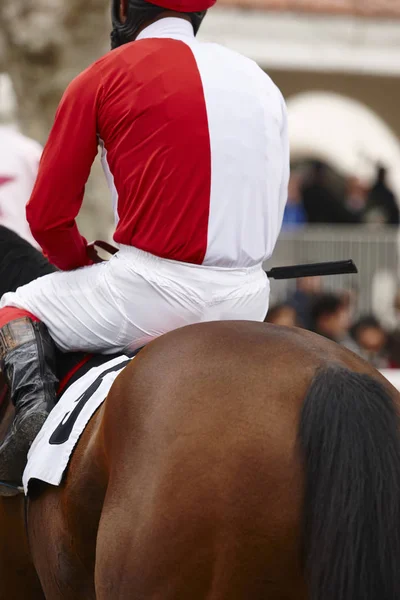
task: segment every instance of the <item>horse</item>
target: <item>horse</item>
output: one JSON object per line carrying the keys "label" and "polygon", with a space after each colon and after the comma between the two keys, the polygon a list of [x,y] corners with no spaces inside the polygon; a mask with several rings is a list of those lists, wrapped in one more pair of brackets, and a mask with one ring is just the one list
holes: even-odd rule
{"label": "horse", "polygon": [[[0,599],[31,600],[249,600],[398,600],[400,596],[400,394],[371,366],[346,349],[310,332],[262,323],[230,321],[190,325],[157,338],[144,348],[117,377],[105,401],[93,416],[77,444],[61,486],[37,484],[24,501],[23,495],[0,499]],[[13,412],[7,400],[2,402],[3,431]],[[0,266],[3,284],[16,266],[16,256],[11,264]]]}

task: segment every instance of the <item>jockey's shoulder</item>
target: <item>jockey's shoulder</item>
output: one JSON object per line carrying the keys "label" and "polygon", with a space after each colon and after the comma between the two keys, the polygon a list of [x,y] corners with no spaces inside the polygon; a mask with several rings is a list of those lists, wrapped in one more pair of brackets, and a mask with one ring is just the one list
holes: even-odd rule
{"label": "jockey's shoulder", "polygon": [[[159,38],[146,38],[148,39],[130,42],[108,52],[93,63],[76,77],[72,84],[82,88],[97,85],[114,77],[116,73],[134,64],[136,52],[140,58],[142,52],[149,53],[149,42]],[[218,63],[223,68],[225,64],[234,69],[243,73],[247,73],[251,80],[258,81],[258,86],[261,92],[281,103],[283,102],[282,94],[268,74],[253,60],[231,49],[216,43],[202,42],[195,39],[192,43],[207,57],[207,64]]]}
{"label": "jockey's shoulder", "polygon": [[234,68],[242,73],[246,73],[253,79],[258,81],[261,88],[280,99],[282,96],[281,91],[268,74],[256,61],[242,54],[235,50],[214,42],[198,42],[196,39],[196,43],[203,47],[208,54],[212,64],[213,58],[217,59],[219,58],[233,66]]}
{"label": "jockey's shoulder", "polygon": [[[124,63],[125,59],[130,59],[136,55],[141,55],[143,51],[148,53],[149,49],[149,42],[153,41],[158,42],[159,38],[148,38],[144,40],[137,40],[124,44],[117,48],[110,50],[91,65],[88,70],[93,70],[100,71],[104,68],[115,66],[119,67]],[[143,44],[144,41],[146,45]]]}
{"label": "jockey's shoulder", "polygon": [[116,68],[121,66],[121,59],[124,54],[131,52],[131,47],[137,42],[132,42],[113,50],[109,51],[95,61],[89,66],[77,75],[72,81],[70,85],[74,85],[77,83],[81,83],[96,79],[101,79],[102,75],[110,70],[114,67]]}

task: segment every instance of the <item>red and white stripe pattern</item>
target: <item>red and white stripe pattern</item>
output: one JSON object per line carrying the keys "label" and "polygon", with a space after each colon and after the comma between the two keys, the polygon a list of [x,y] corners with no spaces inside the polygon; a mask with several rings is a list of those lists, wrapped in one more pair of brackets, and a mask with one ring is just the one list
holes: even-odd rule
{"label": "red and white stripe pattern", "polygon": [[289,173],[289,153],[285,104],[281,94],[271,80],[254,62],[221,46],[199,42],[194,37],[191,24],[183,19],[169,18],[160,20],[146,28],[136,41],[107,54],[72,82],[64,95],[43,157],[37,184],[29,205],[28,216],[33,231],[52,261],[62,268],[74,268],[86,264],[85,241],[80,235],[74,222],[82,201],[84,188],[100,139],[103,147],[102,160],[112,193],[116,215],[115,240],[158,256],[183,262],[225,267],[248,267],[258,264],[271,255],[279,233],[286,199]]}

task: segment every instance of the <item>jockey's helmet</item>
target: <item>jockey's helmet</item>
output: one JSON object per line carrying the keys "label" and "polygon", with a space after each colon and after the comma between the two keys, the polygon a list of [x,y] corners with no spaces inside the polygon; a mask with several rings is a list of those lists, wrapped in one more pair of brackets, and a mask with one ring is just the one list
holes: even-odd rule
{"label": "jockey's helmet", "polygon": [[217,0],[156,0],[156,3],[151,3],[146,0],[127,0],[127,17],[125,22],[122,22],[120,16],[120,4],[121,0],[112,0],[112,21],[113,29],[111,33],[112,49],[127,43],[134,41],[141,29],[148,23],[150,23],[158,17],[161,13],[168,12],[183,13],[190,17],[194,30],[196,35],[208,9],[214,5]]}

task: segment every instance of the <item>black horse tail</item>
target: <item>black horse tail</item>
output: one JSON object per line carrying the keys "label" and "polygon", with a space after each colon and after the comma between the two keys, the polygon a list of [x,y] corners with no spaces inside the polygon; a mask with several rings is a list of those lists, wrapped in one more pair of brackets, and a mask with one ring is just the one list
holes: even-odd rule
{"label": "black horse tail", "polygon": [[399,416],[394,400],[384,386],[369,375],[355,373],[338,366],[319,369],[311,384],[302,409],[299,438],[303,453],[306,473],[304,511],[304,553],[310,600],[400,600],[400,439]]}

